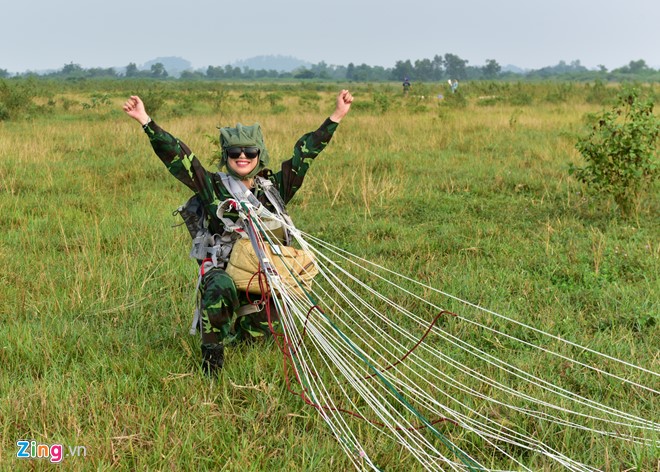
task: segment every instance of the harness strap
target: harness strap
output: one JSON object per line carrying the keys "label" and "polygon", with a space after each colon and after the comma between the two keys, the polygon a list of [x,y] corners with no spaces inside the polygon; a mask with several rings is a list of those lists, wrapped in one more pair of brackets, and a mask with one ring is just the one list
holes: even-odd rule
{"label": "harness strap", "polygon": [[245,201],[249,202],[255,209],[259,209],[262,205],[260,201],[249,191],[241,181],[222,172],[216,173],[219,175],[224,185],[230,193],[238,202]]}
{"label": "harness strap", "polygon": [[[293,227],[293,223],[285,208],[285,204],[279,192],[270,180],[259,176],[255,177],[257,184],[264,192],[264,193],[277,212],[285,221],[290,227]],[[288,229],[284,227],[284,242],[287,246],[291,244],[291,236]]]}
{"label": "harness strap", "polygon": [[198,326],[200,326],[201,308],[201,300],[199,297],[199,289],[201,282],[202,278],[207,270],[209,270],[214,267],[214,263],[211,258],[207,258],[202,261],[199,270],[199,274],[197,280],[196,287],[194,292],[197,298],[196,301],[193,319],[191,326],[189,331],[190,335],[196,335]]}

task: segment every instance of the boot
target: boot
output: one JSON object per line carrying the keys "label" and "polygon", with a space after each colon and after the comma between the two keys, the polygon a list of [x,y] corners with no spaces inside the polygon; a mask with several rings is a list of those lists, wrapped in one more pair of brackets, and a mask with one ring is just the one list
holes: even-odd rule
{"label": "boot", "polygon": [[223,366],[224,358],[224,345],[221,343],[215,343],[211,344],[202,344],[201,348],[202,352],[202,369],[205,375],[210,376],[219,373]]}

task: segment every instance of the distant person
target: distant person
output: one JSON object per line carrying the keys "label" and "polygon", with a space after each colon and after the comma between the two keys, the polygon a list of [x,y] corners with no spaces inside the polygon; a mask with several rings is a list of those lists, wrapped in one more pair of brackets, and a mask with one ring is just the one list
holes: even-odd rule
{"label": "distant person", "polygon": [[411,86],[411,82],[410,82],[408,77],[405,77],[403,83],[402,82],[403,90],[403,94],[406,95],[409,93]]}
{"label": "distant person", "polygon": [[456,93],[456,92],[458,88],[458,80],[454,79],[454,80],[448,80],[448,81],[452,93]]}
{"label": "distant person", "polygon": [[[200,265],[199,295],[200,303],[200,318],[197,326],[201,331],[202,369],[208,374],[220,371],[224,361],[224,346],[236,340],[264,337],[270,334],[265,308],[260,311],[250,304],[244,293],[238,293],[234,281],[224,270],[235,239],[225,242],[224,236],[231,234],[216,214],[222,202],[233,198],[225,183],[248,190],[269,209],[272,205],[262,186],[273,186],[284,204],[290,201],[301,185],[311,162],[327,145],[341,120],[349,112],[353,99],[349,90],[342,90],[336,97],[335,110],[316,131],[305,134],[295,144],[292,157],[282,163],[280,171],[274,173],[267,167],[269,159],[259,124],[220,129],[221,165],[227,172],[223,175],[206,169],[186,145],[157,125],[148,114],[142,101],[138,96],[131,96],[122,107],[125,113],[140,123],[157,155],[173,175],[194,192],[194,197],[203,211],[205,227],[215,247],[202,246],[201,255],[197,258]],[[240,307],[255,308],[244,315],[232,320]],[[239,216],[228,212],[223,215],[236,222]]]}

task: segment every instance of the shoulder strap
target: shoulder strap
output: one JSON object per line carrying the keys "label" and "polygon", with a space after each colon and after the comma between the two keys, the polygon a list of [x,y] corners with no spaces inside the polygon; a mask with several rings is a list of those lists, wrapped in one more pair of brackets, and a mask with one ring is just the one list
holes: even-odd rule
{"label": "shoulder strap", "polygon": [[272,182],[268,179],[264,178],[260,176],[255,177],[255,181],[259,187],[263,190],[270,203],[271,203],[278,213],[287,215],[285,204],[278,190]]}
{"label": "shoulder strap", "polygon": [[256,208],[260,208],[261,203],[245,186],[241,181],[229,175],[222,172],[218,172],[217,175],[221,178],[222,182],[231,195],[238,201],[247,201]]}
{"label": "shoulder strap", "polygon": [[[270,203],[272,204],[276,211],[291,228],[293,225],[292,221],[286,210],[284,202],[278,190],[271,180],[258,176],[254,178],[257,184],[264,192]],[[291,245],[291,235],[289,230],[285,226],[284,231],[284,241],[285,245]]]}

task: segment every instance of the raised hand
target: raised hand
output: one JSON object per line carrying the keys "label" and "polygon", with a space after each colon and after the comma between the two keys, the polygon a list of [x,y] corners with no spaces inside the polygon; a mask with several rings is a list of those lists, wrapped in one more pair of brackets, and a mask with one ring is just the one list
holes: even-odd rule
{"label": "raised hand", "polygon": [[330,117],[331,120],[338,123],[349,111],[353,100],[353,96],[349,91],[344,89],[345,90],[341,90],[337,96],[336,103],[336,107],[334,112]]}
{"label": "raised hand", "polygon": [[144,103],[142,101],[139,96],[131,96],[125,103],[122,108],[126,114],[137,121],[142,125],[144,125],[148,123],[150,119],[145,109]]}

